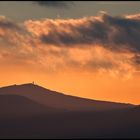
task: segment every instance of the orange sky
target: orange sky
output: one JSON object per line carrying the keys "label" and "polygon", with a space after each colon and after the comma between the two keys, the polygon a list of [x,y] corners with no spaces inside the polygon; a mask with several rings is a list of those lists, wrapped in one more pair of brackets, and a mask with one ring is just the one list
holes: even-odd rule
{"label": "orange sky", "polygon": [[140,87],[139,85],[140,81],[140,76],[136,75],[132,77],[129,79],[124,79],[116,77],[112,77],[108,75],[97,74],[82,72],[76,73],[78,72],[64,72],[57,74],[48,74],[50,75],[28,71],[24,72],[19,71],[14,72],[10,72],[4,71],[6,72],[1,72],[0,75],[1,79],[0,86],[4,86],[14,84],[20,84],[35,81],[35,83],[43,86],[49,89],[50,89],[62,92],[66,94],[77,96],[79,96],[89,98],[100,100],[112,101],[129,103],[138,104],[140,103],[140,93],[139,95]]}
{"label": "orange sky", "polygon": [[[140,93],[139,95],[140,87],[139,85],[140,81],[140,77],[138,73],[135,72],[139,70],[140,57],[139,46],[139,34],[140,21],[140,14],[120,17],[113,17],[104,12],[103,12],[97,16],[87,17],[76,19],[50,19],[30,20],[20,23],[15,22],[3,16],[0,17],[0,78],[1,76],[0,86],[4,86],[14,84],[21,84],[34,81],[38,84],[50,89],[62,92],[72,95],[101,100],[120,102],[139,104],[140,102]],[[123,23],[129,23],[127,26]],[[138,24],[139,26],[133,26]],[[128,34],[129,31],[132,34]]]}

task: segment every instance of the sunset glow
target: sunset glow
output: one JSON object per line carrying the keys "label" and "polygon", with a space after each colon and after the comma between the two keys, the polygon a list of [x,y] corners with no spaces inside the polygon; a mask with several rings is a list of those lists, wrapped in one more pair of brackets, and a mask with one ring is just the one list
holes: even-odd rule
{"label": "sunset glow", "polygon": [[36,84],[41,85],[47,88],[65,93],[66,94],[92,99],[110,101],[138,104],[140,103],[140,93],[139,95],[140,87],[140,76],[139,72],[140,68],[140,14],[138,10],[135,14],[123,14],[116,16],[112,15],[106,11],[103,12],[102,9],[92,16],[85,16],[77,18],[47,18],[47,17],[35,19],[27,19],[23,21],[17,21],[4,15],[0,15],[0,78],[1,76],[0,87],[13,84],[20,84],[35,81]]}

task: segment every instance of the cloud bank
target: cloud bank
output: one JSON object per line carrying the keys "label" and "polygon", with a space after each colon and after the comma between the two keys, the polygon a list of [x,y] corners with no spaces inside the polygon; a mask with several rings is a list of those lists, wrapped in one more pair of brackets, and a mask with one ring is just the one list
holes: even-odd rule
{"label": "cloud bank", "polygon": [[92,17],[86,17],[79,19],[50,19],[32,20],[28,20],[23,23],[16,23],[4,17],[0,17],[0,59],[1,57],[0,63],[9,63],[15,63],[21,65],[32,65],[39,68],[45,72],[58,72],[64,70],[87,71],[92,72],[105,73],[105,72],[110,74],[113,76],[117,76],[129,78],[135,71],[139,71],[140,57],[140,14],[119,16],[114,17],[104,12],[96,16]]}
{"label": "cloud bank", "polygon": [[36,3],[40,5],[41,6],[49,7],[56,8],[69,8],[72,4],[73,6],[73,2],[69,1],[34,1],[34,3]]}
{"label": "cloud bank", "polygon": [[[91,45],[100,44],[111,49],[118,50],[127,49],[131,51],[139,51],[140,47],[139,48],[140,23],[140,19],[138,18],[130,18],[132,19],[125,17],[113,17],[107,14],[102,14],[101,16],[97,17],[89,17],[81,19],[70,19],[66,20],[58,19],[54,20],[48,19],[40,21],[28,21],[26,25],[30,26],[29,30],[36,35],[38,35],[43,43],[56,45],[59,46],[69,47],[73,47],[73,45]],[[40,24],[40,27],[37,26]]]}

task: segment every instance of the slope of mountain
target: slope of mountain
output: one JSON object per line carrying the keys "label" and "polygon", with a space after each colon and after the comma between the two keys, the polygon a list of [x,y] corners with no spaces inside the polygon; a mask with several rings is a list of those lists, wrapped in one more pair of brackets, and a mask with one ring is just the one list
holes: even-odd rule
{"label": "slope of mountain", "polygon": [[0,119],[13,118],[23,118],[25,119],[27,117],[33,117],[38,115],[49,114],[55,113],[60,110],[53,108],[44,106],[29,99],[25,97],[17,95],[0,95]]}
{"label": "slope of mountain", "polygon": [[[63,139],[84,138],[140,138],[140,106],[136,106],[129,104],[124,104],[109,102],[98,101],[80,98],[66,95],[52,91],[46,89],[36,85],[30,84],[25,84],[23,85],[17,85],[0,88],[0,138],[8,138],[12,139],[19,138],[17,139],[26,138],[38,138],[42,139],[51,138]],[[65,107],[68,111],[61,109]],[[43,101],[43,104],[39,104]],[[85,109],[80,109],[82,107]],[[78,105],[78,107],[75,106]]]}
{"label": "slope of mountain", "polygon": [[34,101],[38,102],[38,103],[43,105],[48,106],[55,108],[67,110],[74,111],[92,111],[90,110],[98,111],[109,110],[120,109],[132,107],[134,106],[131,104],[116,103],[112,102],[100,101],[88,99],[77,97],[72,96],[63,94],[58,92],[49,90],[40,86],[30,83],[28,84],[18,85],[14,85],[0,88],[0,95],[4,94],[5,95],[9,94],[12,95],[18,95],[23,96]]}

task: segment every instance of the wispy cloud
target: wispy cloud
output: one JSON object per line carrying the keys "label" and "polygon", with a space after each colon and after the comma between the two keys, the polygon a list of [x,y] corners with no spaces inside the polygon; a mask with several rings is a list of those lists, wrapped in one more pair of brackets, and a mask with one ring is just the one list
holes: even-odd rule
{"label": "wispy cloud", "polygon": [[98,17],[87,17],[80,19],[67,19],[69,20],[58,19],[54,20],[48,19],[40,21],[32,21],[26,22],[26,24],[31,32],[38,36],[43,43],[66,47],[72,47],[75,45],[81,45],[100,44],[109,49],[117,50],[121,50],[123,49],[131,51],[139,51],[140,47],[139,48],[140,24],[140,19],[123,17],[113,17],[107,14],[104,14]]}
{"label": "wispy cloud", "polygon": [[95,17],[86,17],[79,19],[52,19],[32,20],[28,20],[23,23],[16,23],[5,18],[0,18],[0,59],[1,57],[0,63],[9,63],[9,61],[18,63],[20,65],[32,65],[44,71],[57,72],[64,70],[81,70],[86,71],[103,73],[105,72],[109,73],[113,76],[124,76],[129,78],[138,68],[140,63],[140,42],[139,44],[140,36],[140,18],[139,14],[135,15],[119,16],[115,17],[111,16],[106,13],[103,13]]}
{"label": "wispy cloud", "polygon": [[36,3],[40,5],[41,6],[43,6],[55,8],[68,8],[74,4],[74,2],[70,1],[34,1],[34,3]]}

